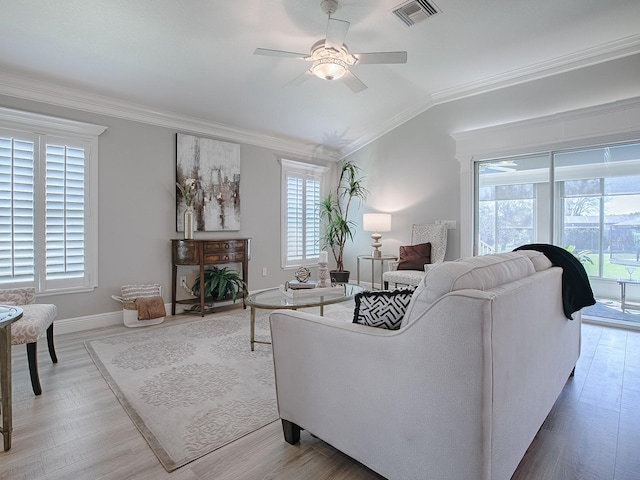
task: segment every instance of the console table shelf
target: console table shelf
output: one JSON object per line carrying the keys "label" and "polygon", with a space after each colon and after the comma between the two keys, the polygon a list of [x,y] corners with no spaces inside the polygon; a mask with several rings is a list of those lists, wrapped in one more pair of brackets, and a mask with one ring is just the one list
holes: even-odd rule
{"label": "console table shelf", "polygon": [[[205,315],[205,305],[222,304],[229,304],[230,300],[214,301],[210,298],[205,298],[203,288],[199,298],[176,300],[177,286],[177,274],[178,266],[198,266],[200,278],[204,278],[205,266],[235,263],[241,265],[242,278],[248,288],[248,262],[250,258],[250,238],[235,238],[233,239],[207,240],[192,240],[172,239],[172,315],[176,315],[176,303],[187,304],[199,304],[201,317]],[[245,302],[246,292],[239,292],[237,299],[242,298],[242,307],[246,308]]]}

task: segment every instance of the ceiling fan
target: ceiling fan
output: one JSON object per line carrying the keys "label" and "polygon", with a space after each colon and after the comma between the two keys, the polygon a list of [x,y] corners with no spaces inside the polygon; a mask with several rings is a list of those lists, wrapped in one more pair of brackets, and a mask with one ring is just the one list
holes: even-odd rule
{"label": "ceiling fan", "polygon": [[297,85],[314,75],[325,80],[333,80],[342,79],[347,86],[356,94],[368,87],[350,70],[351,66],[359,64],[390,64],[407,62],[407,51],[360,53],[350,53],[344,42],[350,25],[347,21],[332,18],[332,14],[338,9],[338,2],[334,0],[322,0],[320,5],[322,12],[328,16],[328,23],[325,38],[313,44],[308,55],[299,53],[259,48],[254,51],[254,55],[263,55],[299,59],[312,63],[311,68],[290,82],[289,86]]}

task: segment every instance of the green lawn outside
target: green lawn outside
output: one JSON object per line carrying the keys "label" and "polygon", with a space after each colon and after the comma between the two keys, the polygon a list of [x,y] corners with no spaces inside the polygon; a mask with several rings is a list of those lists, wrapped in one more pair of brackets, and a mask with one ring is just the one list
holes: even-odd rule
{"label": "green lawn outside", "polygon": [[[623,279],[629,279],[629,274],[624,265],[610,263],[610,259],[609,255],[604,255],[603,259],[604,263],[603,268],[603,278],[616,279],[620,278]],[[592,259],[593,263],[583,262],[586,271],[589,276],[598,276],[598,254],[589,254],[588,257]],[[640,279],[640,266],[633,274],[632,279]]]}

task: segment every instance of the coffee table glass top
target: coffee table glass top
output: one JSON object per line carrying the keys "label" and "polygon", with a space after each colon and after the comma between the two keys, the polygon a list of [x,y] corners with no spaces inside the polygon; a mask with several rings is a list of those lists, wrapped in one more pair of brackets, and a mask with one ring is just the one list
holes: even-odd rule
{"label": "coffee table glass top", "polygon": [[331,293],[327,295],[315,295],[308,297],[292,298],[288,297],[282,293],[279,288],[275,288],[266,290],[249,295],[246,299],[246,305],[253,307],[267,309],[293,309],[318,306],[326,305],[343,302],[351,299],[358,293],[364,291],[364,287],[354,284],[345,284],[345,289],[344,293]]}

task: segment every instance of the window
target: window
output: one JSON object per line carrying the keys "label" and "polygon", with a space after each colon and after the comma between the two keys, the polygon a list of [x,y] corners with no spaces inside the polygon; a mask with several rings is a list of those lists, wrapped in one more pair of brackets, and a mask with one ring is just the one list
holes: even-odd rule
{"label": "window", "polygon": [[320,221],[318,205],[321,200],[323,189],[323,176],[327,168],[284,159],[282,159],[282,203],[283,207],[282,230],[282,268],[299,266],[318,262],[320,248]]}
{"label": "window", "polygon": [[106,128],[103,127],[0,108],[0,287],[35,286],[38,293],[49,293],[89,289],[97,285],[97,138]]}
{"label": "window", "polygon": [[478,255],[509,251],[516,247],[528,243],[533,243],[537,238],[544,237],[548,232],[544,220],[539,221],[538,216],[548,203],[549,167],[549,155],[517,157],[480,162],[476,163],[477,173],[478,197],[476,202],[478,231],[477,235]]}
{"label": "window", "polygon": [[640,142],[558,152],[554,154],[556,189],[556,216],[558,220],[557,237],[559,246],[573,245],[590,276],[608,279],[624,278],[640,266]]}
{"label": "window", "polygon": [[640,266],[640,167],[640,142],[551,152],[543,155],[514,157],[477,162],[476,167],[477,199],[476,204],[476,241],[478,254],[508,251],[522,244],[536,242],[551,243],[571,249],[580,259],[590,276],[606,279],[624,278]]}

